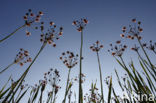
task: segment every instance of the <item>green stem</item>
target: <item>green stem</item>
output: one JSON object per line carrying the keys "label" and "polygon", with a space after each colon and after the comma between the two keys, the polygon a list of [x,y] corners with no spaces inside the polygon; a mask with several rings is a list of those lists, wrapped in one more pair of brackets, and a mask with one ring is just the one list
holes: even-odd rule
{"label": "green stem", "polygon": [[[71,96],[69,96],[69,102],[67,103],[71,103]],[[70,91],[71,93],[71,90]]]}
{"label": "green stem", "polygon": [[[152,72],[149,69],[145,63],[144,60],[141,56],[137,50],[137,53],[142,62],[150,74],[152,75],[153,79],[155,79],[155,77],[154,74],[152,74]],[[147,75],[147,77],[149,77],[148,73],[145,72],[146,75]],[[154,73],[155,73],[155,72]],[[150,79],[150,78],[149,79]]]}
{"label": "green stem", "polygon": [[122,57],[120,57],[121,60],[123,65],[124,65],[125,68],[127,68],[127,67]]}
{"label": "green stem", "polygon": [[99,68],[100,76],[101,89],[101,93],[102,97],[101,100],[102,98],[102,103],[104,103],[104,101],[103,88],[102,77],[101,66],[100,62],[99,53],[97,51],[97,56]]}
{"label": "green stem", "polygon": [[21,26],[11,33],[2,39],[1,38],[0,43],[7,39],[17,32],[17,31],[26,26],[26,24],[25,24]]}
{"label": "green stem", "polygon": [[[150,74],[152,75],[153,79],[155,79],[155,77],[146,65],[143,59],[137,50],[137,53],[142,62]],[[146,70],[142,68],[143,69],[145,74],[151,83],[153,87],[155,90],[156,92],[156,89],[149,75]]]}
{"label": "green stem", "polygon": [[22,89],[18,92],[20,93],[18,94],[16,99],[15,100],[16,103],[21,93]]}
{"label": "green stem", "polygon": [[80,53],[80,67],[79,80],[79,98],[78,103],[82,103],[82,81],[81,83],[82,77],[81,79],[82,71],[82,55],[83,41],[83,29],[81,32],[81,40]]}
{"label": "green stem", "polygon": [[42,103],[42,101],[43,91],[41,91],[40,100],[39,98],[40,102],[38,103]]}
{"label": "green stem", "polygon": [[65,103],[66,101],[66,97],[68,93],[68,89],[70,77],[71,68],[69,68],[68,73],[67,81],[65,93],[64,99],[62,103]]}
{"label": "green stem", "polygon": [[6,67],[6,68],[1,71],[0,70],[0,74],[1,74],[9,68],[14,64],[16,64],[14,62],[10,64]]}
{"label": "green stem", "polygon": [[[122,64],[124,67],[123,67],[126,71],[128,73],[128,75],[131,81],[134,84],[134,81],[136,81],[136,80],[128,69],[123,59],[122,56],[119,57],[122,63]],[[133,80],[135,80],[133,81]]]}
{"label": "green stem", "polygon": [[51,98],[50,99],[50,103],[52,103],[54,91],[54,87],[52,90]]}
{"label": "green stem", "polygon": [[153,67],[153,65],[150,60],[144,48],[143,47],[141,42],[137,36],[137,39],[139,43],[139,44],[143,51],[147,59],[151,66],[152,69]]}
{"label": "green stem", "polygon": [[52,103],[55,103],[56,99],[56,93],[54,93],[54,99]]}

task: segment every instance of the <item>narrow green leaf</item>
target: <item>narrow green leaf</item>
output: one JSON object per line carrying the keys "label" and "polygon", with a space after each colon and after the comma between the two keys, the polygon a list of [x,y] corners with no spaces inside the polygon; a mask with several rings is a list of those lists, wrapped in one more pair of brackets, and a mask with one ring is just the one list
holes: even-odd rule
{"label": "narrow green leaf", "polygon": [[112,85],[112,76],[110,79],[109,89],[108,98],[108,103],[110,103],[111,99],[111,95]]}
{"label": "narrow green leaf", "polygon": [[29,88],[24,91],[16,102],[17,103],[21,102],[20,101],[26,93],[27,92]]}

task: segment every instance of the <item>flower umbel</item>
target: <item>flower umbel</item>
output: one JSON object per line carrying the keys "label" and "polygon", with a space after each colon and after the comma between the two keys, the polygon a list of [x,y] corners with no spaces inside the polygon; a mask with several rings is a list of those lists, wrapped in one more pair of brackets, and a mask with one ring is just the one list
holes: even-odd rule
{"label": "flower umbel", "polygon": [[30,56],[29,57],[29,52],[28,51],[21,48],[17,55],[16,56],[13,62],[7,66],[7,67],[0,71],[0,74],[4,72],[8,69],[13,65],[16,64],[20,64],[18,65],[22,66],[26,63],[28,62],[32,62],[32,60]]}
{"label": "flower umbel", "polygon": [[82,31],[88,23],[88,20],[84,18],[82,18],[79,20],[72,21],[74,22],[72,24],[76,26],[76,28],[79,32],[83,32]]}
{"label": "flower umbel", "polygon": [[[132,23],[134,24],[129,25],[129,28],[128,28],[125,26],[123,26],[122,31],[124,33],[120,34],[121,37],[125,37],[129,39],[133,39],[132,40],[136,37],[140,39],[142,39],[142,37],[140,35],[141,32],[143,32],[143,29],[141,27],[141,22],[136,20],[137,19],[132,19]],[[127,35],[127,36],[124,35],[128,34]]]}
{"label": "flower umbel", "polygon": [[30,56],[29,57],[29,52],[28,51],[23,49],[22,47],[19,52],[16,56],[14,62],[14,63],[19,64],[21,65],[19,66],[23,66],[25,63],[29,62],[32,62],[32,60]]}
{"label": "flower umbel", "polygon": [[149,44],[145,46],[146,48],[152,51],[156,54],[156,42],[153,42],[151,39]]}
{"label": "flower umbel", "polygon": [[53,22],[48,23],[50,24],[50,25],[47,31],[46,29],[45,31],[44,26],[44,22],[41,22],[40,31],[41,29],[41,37],[40,41],[44,43],[48,42],[46,43],[53,45],[51,46],[56,47],[56,45],[55,40],[59,40],[60,36],[62,36],[63,32],[61,31],[63,31],[63,27],[60,27],[59,30],[56,30],[56,24],[55,26]]}
{"label": "flower umbel", "polygon": [[84,97],[84,101],[86,101],[86,103],[101,103],[101,96],[98,91],[99,90],[96,86],[96,82],[95,84],[93,83],[92,82],[91,89],[90,88],[89,93],[86,93]]}
{"label": "flower umbel", "polygon": [[103,45],[100,45],[100,43],[97,39],[96,43],[94,43],[91,47],[90,45],[90,49],[94,52],[99,52],[103,47]]}
{"label": "flower umbel", "polygon": [[[39,23],[42,15],[43,15],[43,12],[41,11],[38,12],[38,14],[34,14],[30,8],[26,14],[25,14],[23,18],[25,22],[25,25],[28,27],[32,26],[31,27],[34,25],[36,25],[36,23]],[[26,35],[28,36],[32,35],[31,34],[27,29],[26,27]],[[36,26],[35,28],[37,28]]]}
{"label": "flower umbel", "polygon": [[35,15],[30,8],[26,14],[25,14],[23,18],[25,22],[25,23],[27,26],[31,26],[32,23],[36,22],[40,22],[41,17],[43,14],[43,12],[41,11],[37,12],[39,13]]}
{"label": "flower umbel", "polygon": [[[43,84],[48,83],[50,85],[52,85],[50,86],[54,89],[53,90],[52,92],[56,95],[61,87],[58,85],[61,80],[60,77],[59,71],[56,69],[51,69],[46,73],[44,73],[44,77]],[[44,81],[45,81],[45,82],[44,83]]]}
{"label": "flower umbel", "polygon": [[134,47],[133,47],[130,49],[136,52],[138,52],[139,48],[139,46],[138,48],[135,44]]}
{"label": "flower umbel", "polygon": [[61,58],[60,56],[60,61],[61,59],[63,63],[70,69],[74,67],[78,62],[78,54],[75,55],[73,52],[67,51],[65,52],[63,52]]}
{"label": "flower umbel", "polygon": [[127,47],[127,45],[125,45],[121,44],[121,41],[116,41],[116,45],[115,46],[112,44],[110,44],[111,49],[107,51],[109,52],[113,55],[111,56],[116,56],[121,57],[122,56],[124,52]]}

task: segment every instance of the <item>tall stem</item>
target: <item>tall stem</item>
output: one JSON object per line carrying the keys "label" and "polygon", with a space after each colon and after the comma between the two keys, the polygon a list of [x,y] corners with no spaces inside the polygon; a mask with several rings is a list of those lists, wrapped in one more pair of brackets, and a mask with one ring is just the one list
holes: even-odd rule
{"label": "tall stem", "polygon": [[39,100],[40,102],[38,103],[42,103],[42,101],[43,91],[41,91],[40,99]]}
{"label": "tall stem", "polygon": [[81,32],[81,40],[80,53],[80,67],[79,80],[79,98],[78,103],[82,103],[82,82],[81,81],[82,77],[81,79],[82,71],[82,56],[83,42],[83,29]]}
{"label": "tall stem", "polygon": [[15,100],[16,103],[22,91],[22,89],[21,89],[18,94],[16,99]]}
{"label": "tall stem", "polygon": [[120,57],[121,60],[123,65],[124,65],[125,68],[127,68],[127,67],[122,57]]}
{"label": "tall stem", "polygon": [[146,52],[141,43],[141,42],[137,36],[137,39],[139,43],[139,44],[143,51],[147,59],[151,66],[152,69],[153,67],[153,65],[150,60]]}
{"label": "tall stem", "polygon": [[69,68],[68,73],[67,81],[65,93],[64,99],[62,103],[65,103],[66,101],[66,97],[68,93],[68,89],[70,76],[71,68]]}
{"label": "tall stem", "polygon": [[17,32],[17,31],[26,26],[26,24],[25,24],[21,26],[11,33],[2,39],[1,38],[0,43],[7,39]]}
{"label": "tall stem", "polygon": [[[133,80],[135,80],[135,79],[128,69],[121,55],[120,57],[119,57],[121,61],[123,66],[125,66],[123,68],[125,69],[128,74],[131,81],[133,82]],[[135,83],[133,83],[133,84],[134,84]]]}
{"label": "tall stem", "polygon": [[102,77],[101,66],[100,62],[99,53],[97,52],[96,51],[97,55],[98,63],[99,67],[100,77],[101,89],[102,101],[102,103],[104,103],[104,101],[103,88]]}
{"label": "tall stem", "polygon": [[151,68],[155,75],[156,75],[156,72],[155,67],[150,60],[146,52],[141,43],[141,42],[137,36],[137,39],[145,55],[151,67]]}
{"label": "tall stem", "polygon": [[146,68],[146,69],[141,68],[145,71],[144,72],[151,83],[153,87],[155,90],[156,92],[156,89],[149,75],[146,70],[147,69],[149,73],[150,73],[154,80],[156,80],[154,75],[153,74],[149,69],[145,63],[143,59],[139,53],[140,52],[136,51],[139,57]]}
{"label": "tall stem", "polygon": [[1,71],[0,70],[0,74],[1,74],[14,64],[16,64],[14,62],[10,64],[6,67],[6,68]]}

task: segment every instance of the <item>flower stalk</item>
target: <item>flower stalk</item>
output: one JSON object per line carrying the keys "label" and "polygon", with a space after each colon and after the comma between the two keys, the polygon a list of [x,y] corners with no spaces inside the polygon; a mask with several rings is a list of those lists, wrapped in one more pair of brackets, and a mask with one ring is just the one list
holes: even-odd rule
{"label": "flower stalk", "polygon": [[104,103],[104,99],[103,90],[103,84],[102,80],[103,82],[102,77],[101,65],[99,56],[99,52],[103,47],[103,45],[99,45],[99,41],[95,41],[97,42],[93,44],[90,48],[93,52],[96,52],[98,62],[100,75],[100,79],[101,91],[101,99],[102,103]]}
{"label": "flower stalk", "polygon": [[73,21],[73,25],[75,25],[77,29],[77,31],[81,32],[81,39],[80,52],[80,64],[79,77],[79,96],[78,103],[83,103],[83,96],[82,83],[82,59],[83,59],[82,55],[83,45],[83,31],[85,27],[88,23],[88,20],[84,18],[82,18],[79,20]]}
{"label": "flower stalk", "polygon": [[80,53],[80,65],[79,78],[79,103],[83,103],[83,97],[82,94],[83,96],[82,91],[82,81],[81,83],[82,77],[81,79],[82,71],[82,57],[83,43],[83,29],[81,32],[81,40]]}
{"label": "flower stalk", "polygon": [[99,68],[100,75],[100,79],[101,91],[101,97],[102,103],[104,103],[104,99],[103,90],[103,84],[102,80],[103,82],[102,77],[101,66],[100,62],[99,53],[97,51],[97,56]]}
{"label": "flower stalk", "polygon": [[70,75],[71,69],[69,69],[68,72],[67,82],[66,87],[64,99],[62,103],[65,103],[66,102],[66,98],[69,90],[68,91],[69,87],[68,89],[69,85]]}
{"label": "flower stalk", "polygon": [[0,43],[6,40],[13,35],[18,31],[26,26],[26,24],[25,24],[21,26],[11,33],[2,39],[1,38]]}
{"label": "flower stalk", "polygon": [[61,59],[64,65],[65,63],[65,65],[68,69],[68,75],[66,84],[65,95],[63,100],[62,103],[65,103],[66,102],[66,98],[69,91],[69,89],[70,89],[72,84],[69,84],[70,76],[71,69],[77,64],[78,58],[78,54],[75,55],[74,53],[70,51],[65,51],[67,52],[63,52],[61,58],[60,56],[60,61]]}
{"label": "flower stalk", "polygon": [[14,62],[10,64],[6,67],[6,68],[1,71],[0,70],[0,74],[2,74],[4,72],[14,64]]}

